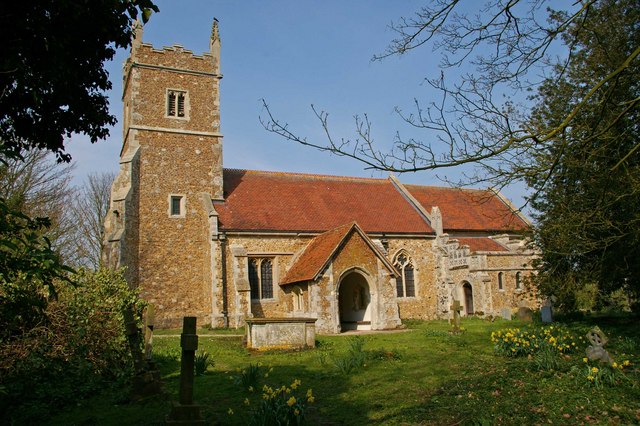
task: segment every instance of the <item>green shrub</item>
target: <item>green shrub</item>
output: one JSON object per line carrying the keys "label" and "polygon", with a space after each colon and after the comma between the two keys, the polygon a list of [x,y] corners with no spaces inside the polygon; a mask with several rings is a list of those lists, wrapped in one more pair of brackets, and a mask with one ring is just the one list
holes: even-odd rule
{"label": "green shrub", "polygon": [[0,403],[0,418],[12,423],[39,423],[41,415],[49,416],[52,407],[61,408],[108,385],[121,386],[128,381],[133,372],[130,354],[126,338],[122,312],[125,307],[133,307],[136,312],[141,312],[142,306],[135,291],[131,290],[120,272],[105,270],[94,272],[80,271],[72,277],[74,285],[61,287],[57,300],[50,302],[45,311],[46,321],[24,334],[2,342],[0,349],[0,385],[6,389],[7,395]]}

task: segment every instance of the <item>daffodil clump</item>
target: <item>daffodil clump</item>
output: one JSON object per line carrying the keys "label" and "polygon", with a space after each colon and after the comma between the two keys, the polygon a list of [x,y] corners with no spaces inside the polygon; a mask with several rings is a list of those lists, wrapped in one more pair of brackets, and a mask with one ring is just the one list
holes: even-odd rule
{"label": "daffodil clump", "polygon": [[578,377],[582,376],[585,377],[588,384],[597,388],[601,388],[605,385],[611,386],[615,386],[620,379],[626,378],[624,370],[632,365],[629,360],[625,360],[619,363],[615,362],[608,364],[599,363],[596,365],[591,365],[588,358],[584,357],[583,362],[585,365],[582,370],[582,374],[578,374]]}
{"label": "daffodil clump", "polygon": [[554,351],[560,354],[567,354],[576,351],[584,342],[582,337],[577,338],[565,328],[558,325],[535,328],[508,328],[492,332],[491,337],[495,352],[502,355],[513,357],[527,356],[532,355],[542,350],[547,350]]}
{"label": "daffodil clump", "polygon": [[[283,385],[279,387],[273,387],[266,385],[262,386],[261,392],[255,392],[255,397],[260,396],[259,401],[254,398],[245,398],[244,403],[250,410],[250,416],[248,424],[256,426],[279,425],[301,425],[305,423],[305,415],[308,405],[314,403],[315,399],[312,389],[307,389],[305,393],[301,388],[301,380],[295,379],[289,386]],[[254,388],[248,390],[253,393]]]}

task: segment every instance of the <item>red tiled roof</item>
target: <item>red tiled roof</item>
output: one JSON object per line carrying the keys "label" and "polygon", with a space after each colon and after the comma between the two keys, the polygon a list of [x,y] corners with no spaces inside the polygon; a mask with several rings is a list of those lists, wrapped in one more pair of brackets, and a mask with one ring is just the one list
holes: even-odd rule
{"label": "red tiled roof", "polygon": [[321,271],[329,259],[350,232],[354,225],[352,222],[324,233],[314,238],[305,249],[305,251],[299,256],[294,265],[290,268],[285,277],[281,280],[280,285],[311,280],[315,278]]}
{"label": "red tiled roof", "polygon": [[347,238],[354,232],[358,233],[378,256],[395,275],[397,273],[388,261],[375,247],[369,238],[355,221],[338,227],[315,237],[307,246],[304,251],[296,260],[289,270],[284,278],[280,281],[280,285],[284,285],[299,282],[313,280],[320,274]]}
{"label": "red tiled roof", "polygon": [[223,229],[230,230],[324,232],[346,223],[357,221],[365,233],[434,233],[421,216],[388,179],[374,179],[331,176],[224,169],[225,202],[215,205]]}
{"label": "red tiled roof", "polygon": [[508,251],[507,249],[498,243],[493,240],[489,238],[456,238],[461,246],[464,245],[470,246],[469,247],[472,252],[485,251]]}
{"label": "red tiled roof", "polygon": [[413,185],[404,185],[411,194],[429,213],[433,206],[438,206],[442,214],[444,231],[451,230],[496,231],[519,231],[529,229],[528,225],[517,215],[498,197],[492,192],[488,190],[461,189]]}

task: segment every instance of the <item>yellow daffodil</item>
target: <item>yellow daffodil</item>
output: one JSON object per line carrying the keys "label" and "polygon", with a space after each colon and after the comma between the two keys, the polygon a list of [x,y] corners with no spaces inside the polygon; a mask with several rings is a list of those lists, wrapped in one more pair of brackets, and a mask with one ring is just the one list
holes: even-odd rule
{"label": "yellow daffodil", "polygon": [[287,404],[289,407],[293,406],[296,402],[296,398],[293,396],[291,396],[287,402]]}

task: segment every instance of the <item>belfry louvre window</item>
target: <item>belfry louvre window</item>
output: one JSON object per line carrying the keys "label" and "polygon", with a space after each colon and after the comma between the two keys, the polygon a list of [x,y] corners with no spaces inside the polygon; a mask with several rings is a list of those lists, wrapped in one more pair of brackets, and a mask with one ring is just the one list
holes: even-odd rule
{"label": "belfry louvre window", "polygon": [[251,299],[269,299],[273,298],[273,263],[272,259],[266,258],[251,258],[249,261],[249,279],[251,295]]}
{"label": "belfry louvre window", "polygon": [[396,259],[394,265],[402,275],[396,279],[397,297],[415,297],[415,285],[414,268],[412,260],[406,253],[402,252],[396,256]]}
{"label": "belfry louvre window", "polygon": [[187,92],[183,91],[173,90],[167,90],[167,117],[175,117],[182,118],[186,117],[186,112],[185,108],[186,102]]}

